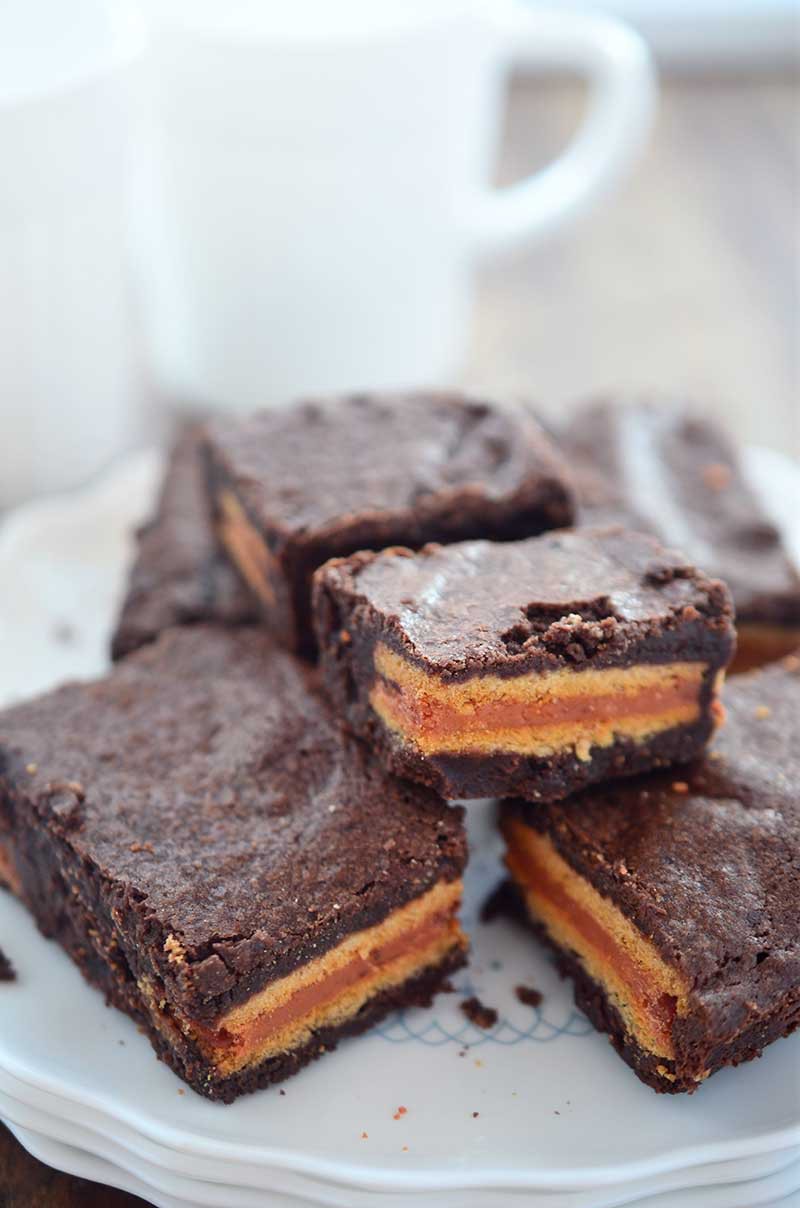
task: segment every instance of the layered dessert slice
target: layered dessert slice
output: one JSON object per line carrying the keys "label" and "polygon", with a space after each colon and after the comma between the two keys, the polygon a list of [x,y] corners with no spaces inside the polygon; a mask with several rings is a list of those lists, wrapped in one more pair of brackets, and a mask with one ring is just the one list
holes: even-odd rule
{"label": "layered dessert slice", "polygon": [[331,557],[398,544],[418,547],[429,541],[449,542],[471,537],[511,539],[571,523],[575,509],[563,461],[534,418],[523,407],[504,406],[451,394],[424,393],[405,395],[358,395],[303,403],[242,418],[229,417],[212,423],[207,431],[210,483],[220,539],[259,601],[265,623],[282,646],[312,654],[314,636],[310,622],[310,583],[313,570]]}
{"label": "layered dessert slice", "polygon": [[742,670],[780,657],[800,646],[800,574],[779,532],[746,479],[736,447],[718,425],[686,406],[644,401],[626,404],[598,400],[575,410],[560,439],[574,469],[579,501],[579,523],[592,525],[612,519],[655,535],[666,544],[677,546],[700,565],[729,584],[735,602],[738,646],[733,670]]}
{"label": "layered dessert slice", "polygon": [[381,753],[387,766],[455,798],[515,794],[537,801],[555,800],[609,776],[630,774],[691,757],[704,747],[719,720],[718,687],[733,650],[732,606],[725,585],[709,579],[649,537],[614,528],[561,531],[506,545],[482,541],[427,547],[417,554],[400,548],[333,561],[317,573],[315,607],[323,679],[338,712]]}
{"label": "layered dessert slice", "polygon": [[503,802],[501,817],[510,874],[535,930],[555,949],[561,969],[574,980],[576,1001],[644,1082],[663,1092],[692,1091],[714,1071],[758,1057],[765,1046],[800,1025],[800,658],[793,659],[730,681],[724,692],[727,720],[706,756],[685,767],[588,790],[565,803],[534,808],[520,800]]}
{"label": "layered dessert slice", "polygon": [[466,848],[461,814],[428,791],[388,777],[357,742],[342,735],[303,668],[272,647],[260,629],[223,630],[200,625],[167,631],[155,642],[122,660],[105,680],[65,687],[0,714],[0,877],[31,909],[41,929],[63,945],[90,981],[144,1026],[158,1054],[199,1093],[224,1102],[291,1074],[346,1035],[362,1031],[393,1007],[424,1003],[464,958],[466,943],[457,918]]}
{"label": "layered dessert slice", "polygon": [[111,642],[112,657],[119,658],[149,642],[170,626],[204,621],[233,626],[256,621],[257,610],[250,593],[217,544],[207,496],[200,424],[189,424],[181,432],[169,456],[154,517],[136,533],[136,552],[121,610]]}

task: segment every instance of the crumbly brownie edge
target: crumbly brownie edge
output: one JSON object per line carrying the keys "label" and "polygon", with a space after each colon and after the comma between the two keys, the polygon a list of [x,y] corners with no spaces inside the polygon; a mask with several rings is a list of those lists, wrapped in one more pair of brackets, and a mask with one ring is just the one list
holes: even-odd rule
{"label": "crumbly brownie edge", "polygon": [[[597,1031],[607,1033],[611,1043],[619,1055],[644,1083],[659,1093],[692,1093],[701,1087],[706,1078],[699,1081],[678,1069],[675,1062],[645,1050],[627,1033],[621,1016],[607,995],[602,985],[590,977],[578,957],[554,942],[542,925],[530,918],[525,908],[521,903],[519,917],[538,940],[554,954],[557,968],[562,976],[572,981],[575,1001]],[[704,1037],[705,1044],[702,1053],[702,1067],[708,1076],[727,1066],[735,1066],[759,1057],[767,1046],[774,1041],[788,1035],[800,1026],[800,987],[793,993],[789,992],[784,1001],[768,1019],[750,1027],[728,1041],[716,1042],[713,1037]]]}
{"label": "crumbly brownie edge", "polygon": [[109,880],[93,862],[83,860],[70,843],[69,833],[80,813],[71,794],[65,794],[62,817],[42,820],[34,804],[10,788],[6,767],[6,787],[0,778],[0,830],[11,836],[14,863],[23,889],[21,895],[45,934],[55,934],[57,915],[68,910],[86,915],[92,942],[99,950],[98,959],[109,960],[122,977],[147,978],[163,996],[189,1018],[208,1023],[298,967],[321,956],[350,935],[385,920],[395,910],[439,883],[460,879],[468,856],[461,807],[447,807],[447,826],[442,830],[437,863],[413,895],[396,891],[364,895],[363,908],[307,945],[295,945],[289,956],[265,964],[259,956],[261,946],[254,936],[252,959],[231,978],[229,969],[212,949],[185,963],[174,960],[163,922],[152,916],[134,887]]}
{"label": "crumbly brownie edge", "polygon": [[44,830],[27,830],[24,842],[15,842],[14,861],[22,883],[22,896],[43,935],[58,942],[77,966],[86,980],[104,993],[107,1002],[129,1015],[145,1030],[157,1055],[195,1090],[206,1097],[228,1103],[241,1095],[287,1078],[343,1038],[363,1032],[394,1008],[428,1004],[448,975],[464,965],[468,955],[462,947],[453,951],[440,963],[422,970],[417,976],[370,999],[356,1017],[335,1028],[321,1029],[307,1045],[216,1082],[210,1066],[194,1043],[177,1026],[167,1011],[162,1017],[163,1032],[155,1024],[135,977],[152,975],[154,969],[147,959],[141,960],[137,942],[122,948],[112,925],[111,913],[87,910],[86,903],[70,892],[52,845]]}
{"label": "crumbly brownie edge", "polygon": [[454,950],[440,963],[422,970],[417,976],[370,999],[356,1016],[337,1027],[322,1029],[305,1045],[224,1079],[215,1081],[212,1070],[194,1043],[172,1025],[173,1043],[156,1027],[125,962],[110,962],[97,952],[94,920],[68,901],[65,909],[57,908],[51,895],[26,893],[26,902],[43,934],[59,943],[78,967],[86,981],[104,994],[107,1002],[131,1017],[146,1033],[157,1056],[198,1093],[207,1098],[227,1104],[240,1096],[286,1079],[316,1058],[336,1047],[339,1040],[365,1032],[392,1010],[413,1006],[428,1006],[449,975],[466,964],[467,952],[461,948]]}
{"label": "crumbly brownie edge", "polygon": [[410,745],[396,739],[374,715],[365,723],[368,727],[368,740],[380,755],[385,766],[395,774],[425,785],[449,800],[514,795],[532,803],[562,800],[582,788],[613,778],[633,776],[652,770],[686,762],[696,756],[705,748],[715,728],[712,717],[707,711],[697,722],[669,728],[642,742],[620,737],[610,747],[593,747],[589,761],[580,761],[573,752],[564,752],[545,758],[500,752],[488,755],[421,755]]}
{"label": "crumbly brownie edge", "polygon": [[209,1076],[208,1066],[200,1058],[197,1062],[176,1061],[174,1052],[157,1030],[148,1027],[151,1043],[160,1057],[197,1092],[205,1097],[227,1104],[244,1094],[253,1092],[285,1080],[326,1052],[332,1051],[341,1040],[359,1035],[367,1031],[392,1011],[416,1006],[427,1007],[451,975],[466,964],[467,958],[465,950],[458,948],[436,965],[430,966],[408,981],[380,993],[369,1000],[356,1016],[337,1026],[320,1029],[308,1043],[300,1048],[277,1056],[218,1082]]}
{"label": "crumbly brownie edge", "polygon": [[347,696],[335,683],[344,663],[350,691],[370,689],[375,678],[374,648],[379,643],[444,684],[462,682],[485,675],[513,678],[527,674],[567,670],[576,672],[682,661],[704,662],[714,671],[726,667],[735,653],[735,636],[731,598],[724,584],[697,574],[693,617],[677,611],[648,623],[617,623],[611,635],[596,639],[597,624],[590,620],[547,645],[539,640],[529,649],[484,661],[440,665],[420,656],[402,630],[397,616],[385,617],[359,589],[358,572],[379,558],[412,556],[412,551],[403,547],[388,547],[379,554],[363,551],[346,558],[333,558],[313,576],[313,617],[325,685],[340,705]]}

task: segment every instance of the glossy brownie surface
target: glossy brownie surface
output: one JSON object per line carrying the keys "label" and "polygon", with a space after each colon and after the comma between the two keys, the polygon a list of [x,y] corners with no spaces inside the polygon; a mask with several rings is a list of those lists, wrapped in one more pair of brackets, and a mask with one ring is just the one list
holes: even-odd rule
{"label": "glossy brownie surface", "polygon": [[515,675],[536,671],[621,665],[643,658],[659,661],[707,658],[712,665],[725,665],[732,647],[732,608],[727,590],[650,537],[614,527],[556,531],[523,541],[503,544],[481,541],[427,547],[415,554],[404,548],[361,554],[329,564],[318,573],[316,584],[318,636],[321,647],[336,641],[339,620],[349,636],[367,631],[416,664],[446,680],[484,674]]}
{"label": "glossy brownie surface", "polygon": [[208,439],[214,463],[233,484],[253,521],[281,538],[309,538],[320,533],[375,533],[381,542],[391,523],[409,529],[409,545],[427,540],[427,526],[436,521],[457,531],[505,525],[515,532],[539,518],[542,528],[570,522],[574,508],[563,462],[535,420],[523,410],[453,394],[422,393],[403,395],[356,395],[308,401],[239,419],[219,419],[208,424]]}
{"label": "glossy brownie surface", "polygon": [[[210,1016],[338,943],[344,935],[377,922],[397,906],[419,896],[439,880],[459,877],[466,856],[461,815],[426,790],[390,779],[355,741],[344,738],[314,686],[311,673],[271,646],[259,629],[222,630],[200,625],[171,631],[118,665],[106,680],[70,685],[0,714],[0,834],[34,823],[85,891],[87,904],[100,894],[102,910],[115,908],[120,936],[148,954],[192,1016]],[[167,936],[178,936],[187,961],[180,970],[164,955]]]}
{"label": "glossy brownie surface", "polygon": [[[356,395],[305,402],[238,420],[229,419],[208,425],[209,484],[222,528],[234,537],[242,554],[257,565],[264,586],[250,582],[262,601],[262,618],[281,645],[308,654],[314,653],[310,609],[311,575],[328,558],[399,544],[418,547],[429,541],[453,541],[480,536],[503,541],[571,523],[575,502],[564,462],[535,419],[522,408],[448,394],[427,393],[400,395]],[[224,515],[234,506],[235,521]]]}

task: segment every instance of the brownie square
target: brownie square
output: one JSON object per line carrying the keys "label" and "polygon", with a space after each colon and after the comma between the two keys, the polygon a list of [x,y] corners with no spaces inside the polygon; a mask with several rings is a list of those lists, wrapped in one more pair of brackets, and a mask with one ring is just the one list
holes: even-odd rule
{"label": "brownie square", "polygon": [[520,800],[503,802],[501,817],[510,873],[536,932],[556,951],[560,969],[574,980],[576,1002],[644,1082],[661,1092],[694,1091],[714,1071],[758,1057],[765,1046],[800,1025],[800,660],[796,657],[731,681],[723,690],[727,719],[706,756],[684,767],[586,790],[568,802],[532,808]]}
{"label": "brownie square", "polygon": [[393,1007],[425,1002],[464,958],[465,939],[456,919],[466,852],[462,815],[428,791],[388,778],[358,743],[343,736],[305,668],[274,648],[260,629],[227,630],[200,625],[172,630],[117,664],[107,679],[70,685],[0,713],[0,877],[30,908],[43,932],[60,942],[92,983],[143,1026],[160,1056],[199,1093],[224,1102],[287,1076],[349,1034],[360,1032]]}
{"label": "brownie square", "polygon": [[720,427],[689,407],[647,401],[625,404],[602,400],[577,408],[559,439],[573,469],[579,502],[579,523],[592,525],[614,521],[655,535],[666,544],[678,547],[712,574],[726,581],[733,593],[739,646],[733,670],[742,670],[782,656],[800,646],[800,575],[781,537],[746,478],[737,449]]}
{"label": "brownie square", "polygon": [[308,654],[314,653],[310,618],[310,583],[313,570],[331,557],[398,544],[417,547],[431,540],[449,542],[475,536],[505,541],[571,523],[575,509],[564,463],[533,417],[523,407],[505,406],[452,394],[420,393],[405,395],[358,395],[303,403],[241,419],[227,418],[208,425],[209,482],[221,541],[260,602],[265,623],[282,646]]}
{"label": "brownie square", "polygon": [[556,800],[609,776],[628,775],[693,756],[706,744],[720,717],[716,691],[734,647],[731,603],[726,589],[647,536],[613,527],[560,531],[505,545],[483,541],[428,546],[418,553],[398,548],[331,561],[315,577],[315,610],[323,678],[338,713],[379,752],[388,768],[432,786],[447,797],[480,797],[514,793],[536,801]]}
{"label": "brownie square", "polygon": [[251,595],[219,547],[214,532],[207,494],[199,424],[190,424],[181,432],[170,454],[154,518],[137,532],[137,549],[124,600],[110,646],[115,660],[151,641],[169,626],[207,621],[232,626],[255,622],[258,613]]}

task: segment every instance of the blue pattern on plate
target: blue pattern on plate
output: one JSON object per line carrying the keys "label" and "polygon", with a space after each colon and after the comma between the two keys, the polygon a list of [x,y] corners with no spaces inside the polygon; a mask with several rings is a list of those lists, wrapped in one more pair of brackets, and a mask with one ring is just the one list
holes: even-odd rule
{"label": "blue pattern on plate", "polygon": [[[508,1017],[499,1017],[497,1023],[490,1029],[480,1028],[458,1013],[459,1018],[450,1026],[434,1013],[413,1008],[400,1010],[393,1013],[373,1030],[389,1043],[398,1044],[416,1041],[433,1048],[451,1044],[470,1049],[486,1044],[496,1044],[506,1047],[528,1041],[536,1043],[548,1043],[562,1036],[583,1037],[592,1033],[592,1026],[581,1012],[572,1008],[563,1024],[557,1024],[546,1018],[541,1007],[527,1008],[530,1014],[530,1021],[526,1027],[520,1027]],[[455,993],[460,1001],[477,993],[467,973],[458,982]]]}

